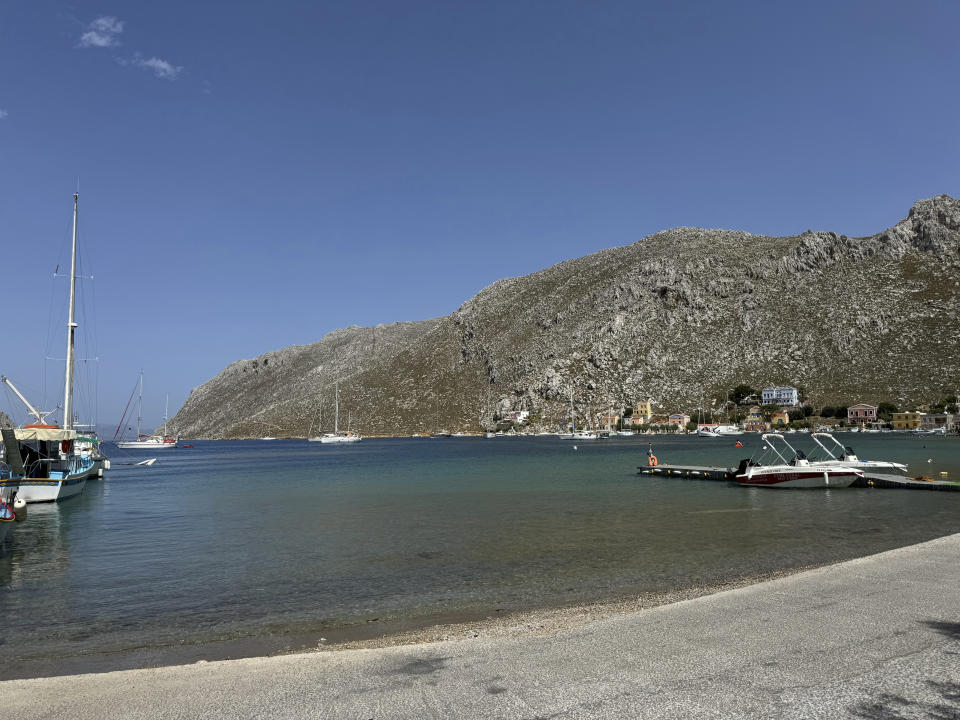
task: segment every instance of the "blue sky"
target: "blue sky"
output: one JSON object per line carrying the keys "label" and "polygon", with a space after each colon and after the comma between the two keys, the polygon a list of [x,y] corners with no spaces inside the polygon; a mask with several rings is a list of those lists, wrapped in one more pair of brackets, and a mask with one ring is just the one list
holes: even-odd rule
{"label": "blue sky", "polygon": [[[52,279],[54,267],[66,262],[72,195],[80,178],[84,279],[83,357],[98,356],[99,421],[118,419],[140,368],[145,371],[145,418],[158,423],[167,392],[172,409],[229,362],[292,344],[311,343],[337,327],[420,319],[449,313],[487,284],[679,225],[734,228],[779,235],[820,228],[855,235],[871,234],[901,219],[915,200],[940,193],[960,194],[957,79],[960,75],[960,3],[952,2],[444,2],[63,2],[12,0],[0,6],[0,261],[5,316],[18,319],[0,338],[0,369],[48,408],[60,401],[62,356],[65,279]],[[0,390],[0,409],[20,411]]]}

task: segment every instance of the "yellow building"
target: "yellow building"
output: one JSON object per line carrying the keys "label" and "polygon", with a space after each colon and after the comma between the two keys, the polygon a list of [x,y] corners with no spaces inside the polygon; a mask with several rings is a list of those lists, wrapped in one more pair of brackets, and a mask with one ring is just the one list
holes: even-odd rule
{"label": "yellow building", "polygon": [[785,425],[789,424],[790,420],[788,414],[785,412],[777,412],[772,414],[771,420],[772,425]]}
{"label": "yellow building", "polygon": [[893,413],[893,419],[892,423],[894,429],[918,429],[922,426],[923,418],[926,413],[920,412],[901,412]]}
{"label": "yellow building", "polygon": [[652,411],[652,403],[650,400],[644,401],[637,402],[633,412],[633,418],[642,418],[646,421],[649,421],[653,414]]}

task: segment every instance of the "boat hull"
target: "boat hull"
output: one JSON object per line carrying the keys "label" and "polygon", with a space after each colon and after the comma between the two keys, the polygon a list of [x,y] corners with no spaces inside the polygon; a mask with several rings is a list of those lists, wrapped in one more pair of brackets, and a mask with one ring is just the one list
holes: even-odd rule
{"label": "boat hull", "polygon": [[2,545],[11,528],[12,528],[14,523],[14,519],[0,519],[0,547]]}
{"label": "boat hull", "polygon": [[53,478],[18,478],[7,482],[18,487],[17,496],[28,503],[53,502],[64,500],[78,495],[83,492],[87,480],[92,471],[92,468],[79,475],[63,479]]}
{"label": "boat hull", "polygon": [[173,448],[177,447],[177,443],[173,442],[169,443],[164,443],[140,441],[120,441],[116,443],[118,448],[125,449],[145,449],[152,450]]}
{"label": "boat hull", "polygon": [[315,442],[319,442],[325,444],[342,444],[359,442],[362,438],[359,436],[323,436],[319,437],[308,438],[308,441]]}
{"label": "boat hull", "polygon": [[853,484],[858,478],[862,477],[862,473],[854,470],[842,469],[811,469],[799,471],[775,470],[762,470],[748,473],[737,476],[737,481],[740,485],[749,486],[786,488],[846,488]]}

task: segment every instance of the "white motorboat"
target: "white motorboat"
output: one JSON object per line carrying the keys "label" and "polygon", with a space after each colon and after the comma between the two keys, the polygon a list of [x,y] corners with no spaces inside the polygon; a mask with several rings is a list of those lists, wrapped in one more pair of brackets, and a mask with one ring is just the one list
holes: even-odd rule
{"label": "white motorboat", "polygon": [[638,431],[632,430],[621,430],[617,432],[617,436],[629,437],[636,436]]}
{"label": "white motorboat", "polygon": [[[772,433],[762,435],[765,450],[770,451],[778,460],[771,464],[762,464],[751,459],[742,460],[736,474],[738,485],[786,488],[846,488],[864,476],[862,471],[851,467],[811,463],[801,451],[794,450],[781,435]],[[773,441],[781,442],[793,454],[792,458],[778,449]]]}
{"label": "white motorboat", "polygon": [[[867,469],[888,469],[907,473],[907,465],[889,461],[867,460],[860,460],[851,446],[845,446],[830,433],[812,433],[811,437],[821,450],[826,454],[827,458],[814,460],[817,464],[849,467]],[[819,439],[827,440],[834,448],[833,452]]]}
{"label": "white motorboat", "polygon": [[862,471],[845,467],[834,467],[828,468],[821,465],[814,466],[810,465],[747,466],[738,469],[737,480],[739,485],[787,488],[847,488],[864,475]]}
{"label": "white motorboat", "polygon": [[568,433],[559,433],[558,436],[560,439],[571,440],[569,439],[578,440],[596,440],[599,436],[595,433],[584,431],[575,431]]}
{"label": "white motorboat", "polygon": [[698,437],[718,438],[722,436],[714,430],[710,428],[702,427],[698,427],[696,433]]}
{"label": "white motorboat", "polygon": [[736,436],[743,435],[745,432],[736,425],[730,424],[721,424],[714,429],[718,436]]}
{"label": "white motorboat", "polygon": [[137,420],[137,436],[135,440],[122,440],[126,416],[133,398],[133,392],[125,409],[114,437],[114,442],[120,449],[148,450],[171,449],[177,447],[178,439],[167,435],[166,430],[168,407],[168,398],[164,416],[164,423],[162,431],[151,434],[141,433],[143,373],[141,369],[137,385],[133,388],[135,393],[139,387],[137,406],[138,415]]}

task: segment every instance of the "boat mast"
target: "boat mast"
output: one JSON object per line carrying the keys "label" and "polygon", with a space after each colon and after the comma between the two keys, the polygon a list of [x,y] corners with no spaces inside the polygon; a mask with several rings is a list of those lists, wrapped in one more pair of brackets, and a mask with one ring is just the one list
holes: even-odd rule
{"label": "boat mast", "polygon": [[141,430],[142,408],[142,395],[143,375],[143,371],[141,370],[139,381],[138,411],[137,430],[137,441],[140,441]]}
{"label": "boat mast", "polygon": [[167,433],[168,410],[169,408],[169,396],[167,393],[165,403],[165,410],[163,432],[163,436],[166,437]]}
{"label": "boat mast", "polygon": [[63,420],[63,429],[73,429],[73,384],[74,362],[74,337],[77,324],[75,320],[76,253],[77,247],[78,201],[78,193],[74,193],[70,283],[70,292],[67,331],[67,341],[65,379]]}
{"label": "boat mast", "polygon": [[335,384],[335,431],[334,429],[335,434],[338,434],[338,428],[339,406],[339,397],[338,384]]}

